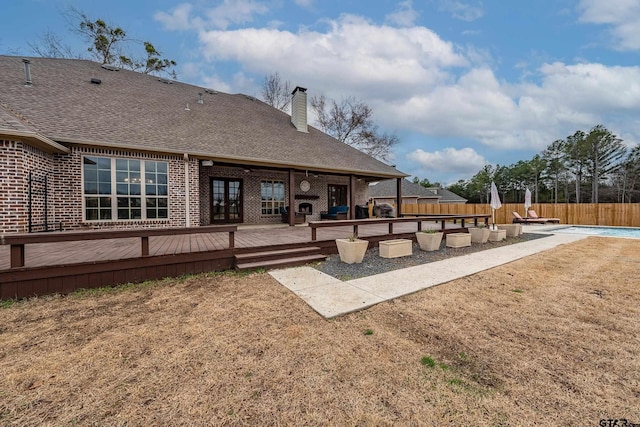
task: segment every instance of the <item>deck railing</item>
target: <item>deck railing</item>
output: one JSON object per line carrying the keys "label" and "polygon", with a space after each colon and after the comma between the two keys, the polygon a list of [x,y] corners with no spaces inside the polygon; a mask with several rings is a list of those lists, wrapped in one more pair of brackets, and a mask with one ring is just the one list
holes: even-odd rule
{"label": "deck railing", "polygon": [[445,223],[449,221],[456,223],[459,219],[461,228],[465,228],[465,220],[472,220],[477,227],[479,219],[484,219],[484,224],[488,227],[491,214],[463,214],[437,215],[414,213],[406,213],[402,218],[385,218],[346,220],[312,221],[308,222],[312,234],[311,241],[317,241],[317,229],[321,228],[345,226],[353,226],[353,234],[358,234],[358,228],[361,226],[371,225],[388,224],[389,234],[393,234],[393,224],[405,222],[413,222],[417,223],[417,231],[422,231],[422,221],[433,221],[441,223],[441,229],[445,230]]}
{"label": "deck railing", "polygon": [[64,232],[45,234],[6,234],[0,235],[0,244],[6,245],[10,245],[10,268],[15,268],[24,267],[25,263],[25,245],[30,244],[109,239],[117,239],[139,237],[141,244],[141,257],[149,257],[149,237],[157,236],[180,235],[227,232],[229,236],[228,244],[230,249],[234,248],[235,242],[235,233],[237,230],[237,225],[224,225],[222,226],[211,226],[179,228],[150,229],[95,231],[82,231]]}

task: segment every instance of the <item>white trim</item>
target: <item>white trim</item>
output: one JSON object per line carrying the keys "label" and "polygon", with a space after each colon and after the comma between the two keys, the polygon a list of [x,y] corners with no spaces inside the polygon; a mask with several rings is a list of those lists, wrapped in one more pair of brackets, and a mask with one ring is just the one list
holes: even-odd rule
{"label": "white trim", "polygon": [[[81,155],[81,183],[82,189],[81,193],[82,215],[82,223],[107,223],[128,222],[132,223],[144,221],[154,221],[163,222],[170,219],[169,186],[169,162],[151,159],[147,159],[126,157],[116,157],[101,155],[94,155],[85,153]],[[140,182],[141,218],[133,219],[118,219],[117,186],[117,177],[116,160],[132,160],[140,162]],[[166,198],[167,202],[167,218],[147,218],[146,193],[146,177],[145,163],[143,163],[148,161],[158,163],[163,163],[167,165],[167,196],[151,195],[148,197],[162,198]],[[85,194],[84,159],[87,157],[102,158],[106,158],[110,160],[111,187],[111,195],[91,194]],[[100,219],[92,220],[86,219],[86,197],[111,197],[111,219]],[[124,197],[137,197],[139,196],[130,194]]]}

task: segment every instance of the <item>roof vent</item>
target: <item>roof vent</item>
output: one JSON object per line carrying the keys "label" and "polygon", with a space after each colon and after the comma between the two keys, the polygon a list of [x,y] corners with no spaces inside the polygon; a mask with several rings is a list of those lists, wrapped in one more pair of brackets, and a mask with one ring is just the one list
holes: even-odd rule
{"label": "roof vent", "polygon": [[199,96],[197,103],[200,104],[204,104],[203,93],[201,93],[200,91]]}
{"label": "roof vent", "polygon": [[30,65],[30,60],[26,59],[23,59],[24,66],[25,80],[25,86],[31,86],[32,84],[31,74]]}
{"label": "roof vent", "polygon": [[256,99],[255,97],[248,95],[246,95],[246,98],[252,101],[255,101]]}
{"label": "roof vent", "polygon": [[97,78],[91,78],[90,82],[97,85],[101,84],[101,80]]}
{"label": "roof vent", "polygon": [[101,67],[109,71],[119,71],[120,69],[121,68],[108,64],[102,64]]}
{"label": "roof vent", "polygon": [[207,88],[206,90],[205,88],[205,92],[209,94],[218,94],[218,92],[216,90]]}
{"label": "roof vent", "polygon": [[174,83],[170,80],[161,78],[158,78],[158,81],[165,84],[172,84]]}

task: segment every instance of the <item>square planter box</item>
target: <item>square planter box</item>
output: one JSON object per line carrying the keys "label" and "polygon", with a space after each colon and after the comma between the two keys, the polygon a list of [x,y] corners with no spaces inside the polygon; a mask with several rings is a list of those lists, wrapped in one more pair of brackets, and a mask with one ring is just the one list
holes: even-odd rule
{"label": "square planter box", "polygon": [[497,230],[490,230],[489,237],[488,241],[498,241],[505,240],[506,238],[506,230],[503,230],[499,229]]}
{"label": "square planter box", "polygon": [[419,246],[422,251],[434,251],[439,250],[441,244],[442,238],[444,233],[440,232],[432,233],[425,233],[420,231],[415,233],[417,242],[418,242]]}
{"label": "square planter box", "polygon": [[468,233],[450,233],[446,235],[446,247],[457,248],[471,246],[471,235]]}
{"label": "square planter box", "polygon": [[480,228],[481,227],[471,227],[468,229],[471,236],[471,243],[485,243],[488,241],[490,230],[484,227]]}
{"label": "square planter box", "polygon": [[369,244],[368,240],[355,239],[357,240],[341,239],[336,239],[336,244],[341,261],[348,264],[360,263],[362,262]]}
{"label": "square planter box", "polygon": [[514,237],[518,236],[523,233],[522,232],[522,225],[520,224],[500,224],[502,225],[498,225],[498,229],[501,230],[505,230],[506,232],[506,236],[509,237]]}
{"label": "square planter box", "polygon": [[412,241],[407,239],[396,239],[392,240],[383,241],[379,242],[379,252],[381,257],[386,258],[393,258],[412,255]]}

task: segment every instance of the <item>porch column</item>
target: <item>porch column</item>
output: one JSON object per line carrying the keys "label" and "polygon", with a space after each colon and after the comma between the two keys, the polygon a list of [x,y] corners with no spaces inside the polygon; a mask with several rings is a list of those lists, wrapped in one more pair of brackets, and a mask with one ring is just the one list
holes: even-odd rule
{"label": "porch column", "polygon": [[288,182],[289,194],[288,203],[289,207],[288,214],[288,221],[290,226],[295,226],[295,213],[296,209],[295,204],[295,176],[294,169],[290,169],[289,172]]}
{"label": "porch column", "polygon": [[398,218],[402,217],[402,207],[401,203],[402,199],[402,179],[405,179],[403,178],[397,178],[396,181],[396,217]]}
{"label": "porch column", "polygon": [[355,191],[357,183],[357,179],[355,175],[350,175],[350,181],[349,204],[349,219],[355,219],[356,199],[356,191]]}

